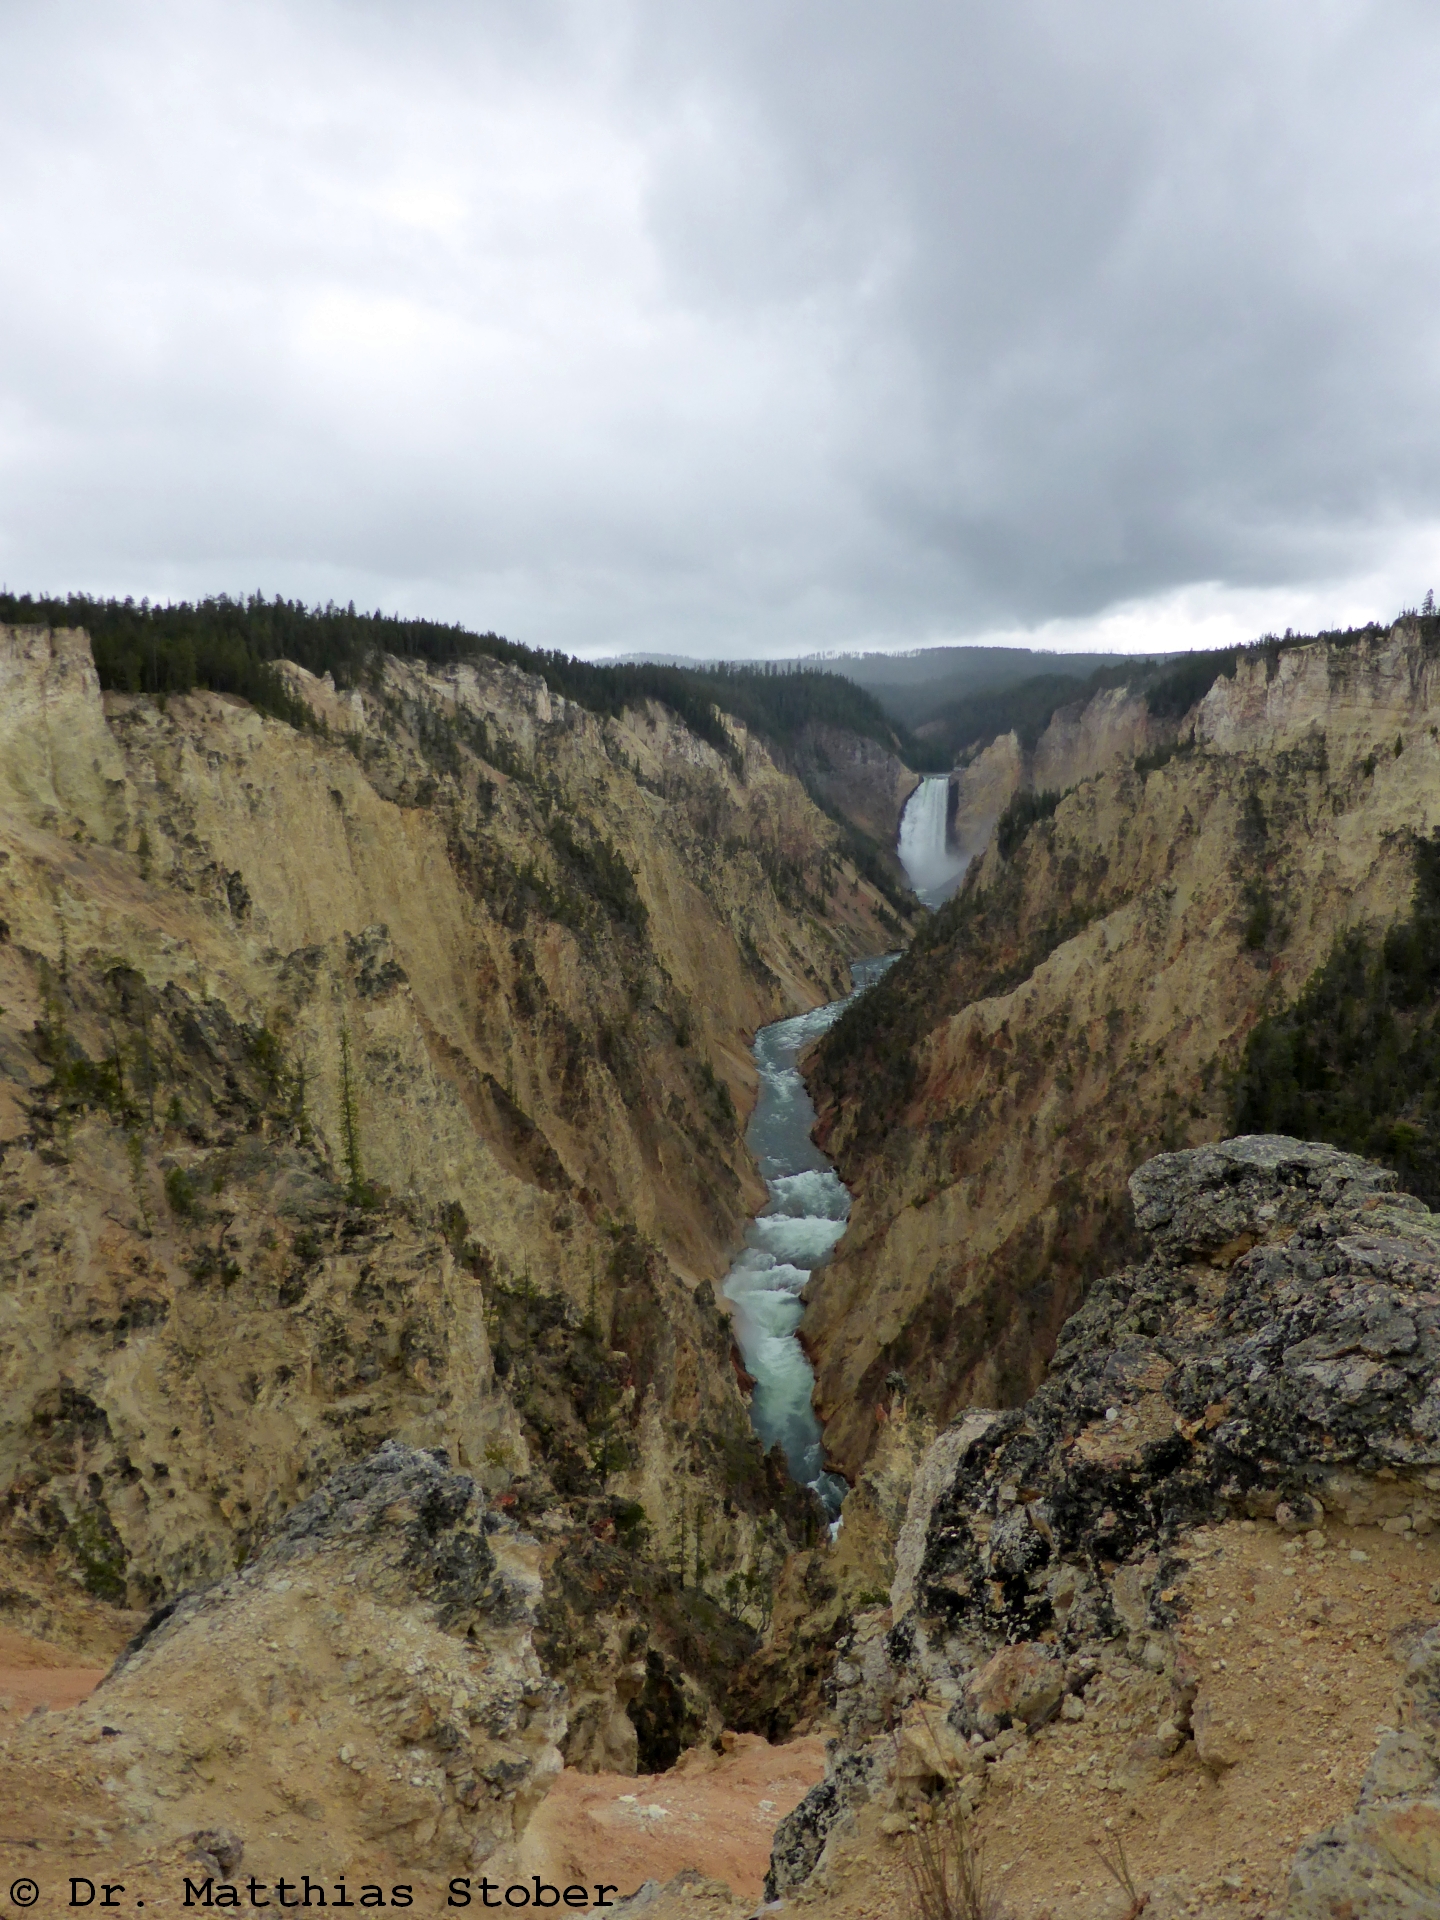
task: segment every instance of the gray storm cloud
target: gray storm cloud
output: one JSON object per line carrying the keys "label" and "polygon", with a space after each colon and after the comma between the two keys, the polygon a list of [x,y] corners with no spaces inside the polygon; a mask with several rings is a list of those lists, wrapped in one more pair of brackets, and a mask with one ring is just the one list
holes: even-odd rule
{"label": "gray storm cloud", "polygon": [[459,617],[542,645],[741,651],[932,640],[1088,618],[1209,582],[1237,595],[1423,589],[1405,570],[1435,551],[1440,110],[1431,102],[1440,20],[1418,5],[937,4],[658,5],[92,5],[0,9],[7,102],[0,141],[0,570],[11,587],[174,593],[261,587]]}

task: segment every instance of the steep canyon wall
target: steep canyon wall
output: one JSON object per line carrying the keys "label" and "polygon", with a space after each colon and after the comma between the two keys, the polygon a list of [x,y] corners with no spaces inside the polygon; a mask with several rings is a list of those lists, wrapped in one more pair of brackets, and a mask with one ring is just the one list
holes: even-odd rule
{"label": "steep canyon wall", "polygon": [[299,731],[213,693],[155,702],[100,693],[83,633],[0,630],[0,1544],[12,1612],[42,1628],[57,1579],[133,1609],[233,1569],[323,1475],[388,1438],[440,1447],[548,1544],[541,1642],[574,1689],[572,1720],[601,1757],[634,1765],[636,1736],[619,1708],[648,1684],[641,1616],[671,1611],[653,1720],[708,1710],[685,1690],[710,1657],[683,1586],[655,1600],[677,1558],[752,1580],[814,1521],[754,1443],[712,1291],[759,1190],[741,1141],[755,1026],[844,990],[848,956],[892,945],[877,894],[844,861],[835,827],[743,731],[722,757],[658,706],[610,720],[551,696],[542,682],[490,662],[430,672],[392,659],[370,685],[343,691],[289,669],[326,731]]}
{"label": "steep canyon wall", "polygon": [[1026,747],[1015,732],[998,735],[956,772],[952,836],[960,851],[975,855],[984,848],[995,822],[1014,794],[1023,790],[1063,792],[1178,737],[1182,723],[1152,716],[1144,695],[1122,687],[1102,691],[1057,710],[1031,748]]}

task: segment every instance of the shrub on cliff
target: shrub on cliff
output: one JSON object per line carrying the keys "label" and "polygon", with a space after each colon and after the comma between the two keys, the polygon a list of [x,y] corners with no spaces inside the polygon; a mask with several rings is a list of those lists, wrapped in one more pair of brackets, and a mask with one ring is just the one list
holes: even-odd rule
{"label": "shrub on cliff", "polygon": [[1047,789],[1043,791],[1018,790],[1011,798],[996,822],[995,834],[997,847],[1002,858],[1008,860],[1022,842],[1032,825],[1053,816],[1063,795]]}

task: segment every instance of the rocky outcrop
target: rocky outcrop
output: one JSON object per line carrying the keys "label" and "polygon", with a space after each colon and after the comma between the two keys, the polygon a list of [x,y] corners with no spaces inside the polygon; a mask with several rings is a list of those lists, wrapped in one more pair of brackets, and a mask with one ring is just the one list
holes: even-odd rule
{"label": "rocky outcrop", "polygon": [[87,636],[77,629],[0,628],[0,797],[46,827],[79,821],[88,834],[108,841],[125,821],[123,760],[104,721],[98,680]]}
{"label": "rocky outcrop", "polygon": [[1085,1281],[1125,1255],[1127,1177],[1153,1144],[1194,1145],[1227,1131],[1226,1078],[1258,1017],[1294,998],[1344,931],[1361,923],[1383,929],[1408,914],[1415,881],[1413,845],[1440,825],[1440,717],[1425,640],[1402,627],[1385,640],[1285,652],[1268,693],[1264,657],[1215,682],[1195,722],[1200,742],[1141,772],[1129,765],[1082,783],[1005,858],[994,843],[884,981],[821,1044],[812,1076],[822,1141],[855,1196],[847,1235],[808,1291],[802,1335],[817,1365],[817,1397],[832,1458],[853,1476],[873,1443],[888,1376],[902,1372],[912,1396],[943,1422],[964,1404],[1015,1405],[1031,1390]]}
{"label": "rocky outcrop", "polygon": [[1386,631],[1367,634],[1352,644],[1263,649],[1240,655],[1233,674],[1219,676],[1193,713],[1196,739],[1217,751],[1282,752],[1319,730],[1335,756],[1391,750],[1398,734],[1403,744],[1422,716],[1440,704],[1440,660],[1430,623],[1403,618]]}
{"label": "rocky outcrop", "polygon": [[1154,1235],[1151,1259],[1102,1280],[1065,1326],[1046,1381],[1022,1408],[992,1418],[956,1458],[948,1488],[930,1508],[909,1617],[920,1662],[938,1635],[953,1650],[1048,1638],[1055,1661],[1122,1631],[1141,1637],[1166,1625],[1167,1553],[1179,1527],[1230,1509],[1305,1529],[1333,1510],[1352,1524],[1401,1516],[1431,1524],[1440,1510],[1440,1225],[1418,1200],[1394,1192],[1394,1174],[1323,1146],[1258,1135],[1148,1161],[1130,1183],[1138,1217]]}
{"label": "rocky outcrop", "polygon": [[883,1770],[875,1754],[843,1751],[828,1762],[826,1776],[777,1827],[764,1892],[767,1902],[782,1899],[804,1885],[819,1869],[831,1840],[849,1837],[854,1831],[854,1811],[870,1802],[883,1778]]}
{"label": "rocky outcrop", "polygon": [[[817,1864],[844,1814],[875,1798],[902,1811],[952,1789],[972,1811],[982,1803],[993,1770],[1058,1716],[1085,1720],[1085,1694],[1097,1674],[1126,1666],[1153,1687],[1155,1728],[1126,1764],[1153,1772],[1189,1747],[1199,1770],[1224,1774],[1256,1736],[1215,1693],[1225,1661],[1200,1663],[1186,1640],[1190,1542],[1218,1524],[1245,1519],[1323,1548],[1325,1528],[1377,1528],[1393,1539],[1422,1539],[1440,1522],[1440,1219],[1396,1188],[1393,1174],[1328,1147],[1258,1135],[1163,1155],[1144,1164],[1130,1183],[1136,1214],[1150,1241],[1147,1256],[1103,1279],[1064,1327],[1048,1379],[1020,1409],[969,1416],[937,1438],[915,1475],[888,1612],[863,1623],[834,1673],[831,1695],[846,1738],[833,1750],[827,1782],[798,1807],[776,1843],[775,1886],[793,1885]],[[1437,1803],[1436,1632],[1411,1657],[1396,1731],[1381,1743],[1352,1818],[1302,1849],[1286,1912],[1301,1915],[1424,1913],[1433,1894]]]}
{"label": "rocky outcrop", "polygon": [[[1190,1152],[1163,1154],[1141,1166],[1128,1183],[1138,1229],[1159,1253],[1171,1259],[1205,1259],[1218,1266],[1226,1266],[1260,1238],[1277,1239],[1298,1227],[1319,1205],[1352,1209],[1375,1205],[1396,1186],[1396,1175],[1321,1143],[1296,1141],[1285,1136],[1257,1135],[1232,1138]],[[1399,1197],[1389,1203],[1416,1212],[1415,1202]]]}
{"label": "rocky outcrop", "polygon": [[400,1868],[442,1872],[481,1864],[515,1841],[561,1766],[565,1693],[543,1674],[532,1643],[541,1590],[538,1544],[490,1509],[474,1480],[449,1468],[441,1456],[390,1443],[336,1475],[294,1509],[247,1567],[157,1613],[91,1699],[65,1716],[26,1730],[10,1758],[23,1767],[30,1753],[52,1768],[69,1760],[84,1778],[101,1754],[112,1777],[115,1824],[159,1849],[187,1834],[229,1837],[192,1871],[233,1880],[240,1860],[263,1880],[275,1836],[259,1825],[263,1808],[282,1808],[324,1826],[324,1852],[349,1868],[384,1851]]}

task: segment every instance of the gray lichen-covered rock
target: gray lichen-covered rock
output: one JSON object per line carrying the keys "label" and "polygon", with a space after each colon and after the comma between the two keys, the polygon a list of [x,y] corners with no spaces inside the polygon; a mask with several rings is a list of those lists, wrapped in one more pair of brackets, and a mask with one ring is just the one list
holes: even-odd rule
{"label": "gray lichen-covered rock", "polygon": [[1238,1136],[1209,1146],[1159,1155],[1139,1167],[1129,1183],[1138,1226],[1159,1251],[1181,1255],[1206,1255],[1254,1241],[1297,1223],[1318,1205],[1360,1206],[1368,1196],[1395,1188],[1396,1175],[1327,1145],[1276,1135]]}
{"label": "gray lichen-covered rock", "polygon": [[[117,1780],[117,1815],[157,1839],[247,1823],[246,1808],[285,1806],[323,1827],[328,1846],[359,1860],[380,1846],[405,1867],[444,1871],[483,1862],[515,1840],[560,1768],[565,1692],[544,1675],[530,1639],[541,1591],[536,1544],[487,1508],[481,1489],[438,1455],[391,1443],[339,1472],[288,1516],[268,1545],[241,1571],[162,1610],[126,1651],[93,1697],[67,1717],[60,1741],[82,1755],[100,1736]],[[247,1865],[266,1878],[267,1834],[241,1831]]]}
{"label": "gray lichen-covered rock", "polygon": [[1427,1633],[1409,1663],[1401,1691],[1401,1726],[1382,1739],[1365,1777],[1355,1813],[1304,1844],[1294,1863],[1281,1920],[1440,1920],[1440,1628]]}
{"label": "gray lichen-covered rock", "polygon": [[[1392,1192],[1394,1176],[1337,1150],[1262,1136],[1159,1157],[1133,1176],[1137,1214],[1160,1238],[1152,1257],[1104,1279],[1063,1329],[1049,1378],[1025,1406],[970,1425],[965,1445],[952,1449],[948,1485],[932,1500],[913,1586],[913,1614],[980,1654],[998,1644],[1054,1633],[1062,1649],[1125,1632],[1136,1639],[1171,1623],[1159,1593],[1171,1583],[1168,1557],[1181,1528],[1220,1513],[1285,1518],[1301,1529],[1335,1508],[1354,1520],[1401,1513],[1440,1486],[1440,1224],[1417,1200]],[[909,1626],[898,1619],[891,1648],[903,1660]],[[1229,1265],[1189,1256],[1225,1246]]]}
{"label": "gray lichen-covered rock", "polygon": [[813,1787],[776,1828],[764,1893],[766,1901],[778,1900],[808,1880],[818,1867],[828,1841],[859,1805],[867,1803],[884,1773],[877,1754],[833,1748],[827,1756],[827,1776]]}

